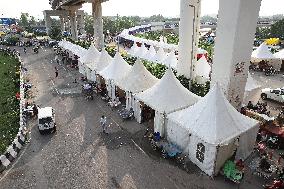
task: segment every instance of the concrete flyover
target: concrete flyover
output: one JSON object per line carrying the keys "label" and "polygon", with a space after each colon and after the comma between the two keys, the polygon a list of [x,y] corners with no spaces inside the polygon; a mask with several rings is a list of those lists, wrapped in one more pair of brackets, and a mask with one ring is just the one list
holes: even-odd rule
{"label": "concrete flyover", "polygon": [[[82,34],[85,32],[84,29],[84,11],[82,10],[78,10],[75,12],[73,12],[69,10],[46,10],[42,12],[44,13],[45,25],[47,32],[48,36],[50,34],[51,26],[52,28],[51,16],[59,16],[60,20],[61,27],[61,31],[67,31],[71,33],[72,33],[72,35],[73,39],[77,39],[77,37],[78,33]],[[73,31],[71,26],[72,26],[77,29]]]}
{"label": "concrete flyover", "polygon": [[[84,3],[92,3],[92,13],[94,20],[94,41],[95,45],[98,49],[102,49],[104,46],[103,26],[102,13],[102,8],[101,4],[109,0],[50,0],[49,2],[53,11],[61,12],[62,10],[62,14],[68,15],[67,22],[69,23],[72,39],[77,40],[78,36],[78,32],[81,33],[83,32],[78,31],[78,28],[84,28],[83,19],[82,13],[79,19],[75,17],[80,14],[78,9],[80,9]],[[50,20],[47,15],[45,18],[47,31],[49,31],[50,25]],[[61,18],[61,27],[63,28],[65,18]],[[75,24],[79,21],[79,24]]]}

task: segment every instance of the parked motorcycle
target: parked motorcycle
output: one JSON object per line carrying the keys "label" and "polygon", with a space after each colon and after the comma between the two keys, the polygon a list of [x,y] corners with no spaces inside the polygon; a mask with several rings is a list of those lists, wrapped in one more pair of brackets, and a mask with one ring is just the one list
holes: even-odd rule
{"label": "parked motorcycle", "polygon": [[34,47],[33,50],[35,54],[36,52],[36,55],[39,51],[39,47]]}
{"label": "parked motorcycle", "polygon": [[262,186],[265,188],[263,189],[284,189],[284,183],[282,179],[276,179],[270,184]]}

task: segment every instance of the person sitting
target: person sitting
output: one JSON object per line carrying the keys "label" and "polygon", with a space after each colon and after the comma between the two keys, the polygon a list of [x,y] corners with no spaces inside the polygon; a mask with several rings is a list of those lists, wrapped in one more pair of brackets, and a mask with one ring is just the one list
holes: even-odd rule
{"label": "person sitting", "polygon": [[259,168],[265,171],[269,170],[270,166],[271,166],[267,160],[268,159],[264,156],[263,156],[260,161],[259,166]]}
{"label": "person sitting", "polygon": [[36,117],[37,117],[38,113],[38,109],[36,105],[37,104],[34,104],[33,109],[33,116]]}
{"label": "person sitting", "polygon": [[254,104],[253,106],[252,101],[249,101],[247,107],[247,108],[251,110],[252,109],[254,109]]}
{"label": "person sitting", "polygon": [[155,141],[159,141],[161,138],[160,133],[158,132],[154,132],[153,136],[154,134],[154,139]]}
{"label": "person sitting", "polygon": [[241,159],[239,159],[236,163],[236,167],[239,168],[237,169],[241,171],[244,170],[245,164],[244,166],[244,161]]}

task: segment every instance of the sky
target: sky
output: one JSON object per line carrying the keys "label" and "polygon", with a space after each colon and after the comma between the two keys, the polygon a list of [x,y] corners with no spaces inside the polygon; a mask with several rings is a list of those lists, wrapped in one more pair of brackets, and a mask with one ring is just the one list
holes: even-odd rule
{"label": "sky", "polygon": [[[156,14],[161,14],[166,17],[179,17],[179,4],[180,0],[110,0],[107,2],[103,3],[103,16],[114,16],[118,14],[124,16],[136,15],[144,17],[149,16]],[[26,12],[33,16],[37,18],[43,18],[42,10],[51,9],[49,4],[49,0],[1,0],[0,11],[0,17],[14,17],[19,18],[21,12]],[[262,0],[262,3],[260,12],[260,16],[268,16],[276,14],[284,14],[284,0]],[[201,15],[209,15],[218,13],[219,0],[202,0]],[[82,9],[91,14],[91,4],[86,3]]]}

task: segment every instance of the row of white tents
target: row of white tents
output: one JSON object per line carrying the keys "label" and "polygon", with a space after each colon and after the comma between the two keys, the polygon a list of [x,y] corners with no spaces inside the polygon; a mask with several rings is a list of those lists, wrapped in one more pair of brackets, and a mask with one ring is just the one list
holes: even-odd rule
{"label": "row of white tents", "polygon": [[[156,50],[154,46],[150,46],[149,49],[144,46],[146,45],[142,44],[139,48],[135,42],[134,45],[129,49],[128,53],[132,56],[147,60],[148,61],[155,63],[164,65],[168,67],[168,68],[172,68],[176,70],[178,62],[178,58],[174,50],[167,53],[163,50],[165,49],[161,47],[156,51]],[[209,79],[209,75],[211,71],[211,67],[204,55],[208,53],[204,50],[199,48],[198,54],[203,54],[203,56],[197,61],[196,66],[196,70],[195,72],[196,76],[205,77],[203,78]]]}
{"label": "row of white tents", "polygon": [[[211,176],[217,174],[224,162],[237,151],[237,158],[247,158],[252,151],[258,128],[257,122],[241,114],[230,105],[218,84],[210,90],[206,96],[202,98],[187,90],[178,80],[169,68],[161,79],[155,78],[143,65],[139,58],[133,66],[128,65],[118,52],[112,59],[105,50],[98,52],[92,44],[88,50],[83,53],[77,51],[73,44],[63,41],[58,44],[63,48],[80,56],[81,54],[79,68],[81,73],[87,76],[89,80],[97,80],[98,77],[102,77],[105,81],[109,95],[113,100],[118,87],[126,92],[126,106],[128,109],[133,108],[137,121],[141,123],[141,107],[142,103],[150,107],[155,111],[154,126],[154,131],[159,133],[169,141],[178,145],[188,157],[206,173]],[[90,71],[89,78],[88,75],[88,68]]]}
{"label": "row of white tents", "polygon": [[282,61],[283,59],[284,61],[284,49],[283,49],[278,52],[274,54],[270,51],[268,46],[267,46],[265,42],[258,47],[258,48],[253,51],[251,56],[251,60],[253,63],[257,63],[263,60],[268,61],[269,61],[269,64],[273,66],[275,69],[279,71],[281,69]]}

